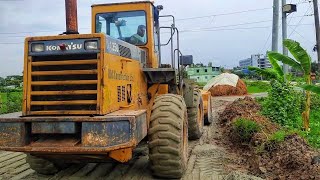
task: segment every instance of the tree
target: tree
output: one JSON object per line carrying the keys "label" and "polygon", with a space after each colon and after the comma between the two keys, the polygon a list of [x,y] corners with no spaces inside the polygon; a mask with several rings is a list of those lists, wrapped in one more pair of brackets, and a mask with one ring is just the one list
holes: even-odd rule
{"label": "tree", "polygon": [[[294,59],[288,56],[275,52],[268,52],[269,61],[270,60],[276,60],[288,65],[297,70],[303,71],[307,87],[308,86],[311,85],[311,58],[305,49],[302,48],[298,42],[288,39],[287,39],[283,42],[285,46],[288,49],[294,58]],[[305,111],[302,113],[303,123],[305,130],[309,130],[310,110],[311,98],[311,94],[310,90],[307,90],[306,94]]]}
{"label": "tree", "polygon": [[0,78],[0,86],[4,86],[5,84],[5,79],[1,77]]}

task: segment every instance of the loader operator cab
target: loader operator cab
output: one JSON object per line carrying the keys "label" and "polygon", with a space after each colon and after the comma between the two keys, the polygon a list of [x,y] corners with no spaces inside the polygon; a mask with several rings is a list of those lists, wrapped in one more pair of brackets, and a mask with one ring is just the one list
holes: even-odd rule
{"label": "loader operator cab", "polygon": [[96,33],[103,33],[112,37],[129,43],[137,46],[141,45],[145,45],[147,41],[146,26],[146,13],[143,11],[130,11],[126,12],[121,12],[101,13],[97,14],[96,19]]}
{"label": "loader operator cab", "polygon": [[159,12],[164,7],[160,6],[154,6],[153,2],[147,1],[137,2],[104,4],[100,4],[92,5],[92,33],[102,33],[114,39],[120,40],[138,47],[146,51],[147,61],[144,67],[151,68],[156,68],[160,67],[161,61],[160,36],[159,17]]}

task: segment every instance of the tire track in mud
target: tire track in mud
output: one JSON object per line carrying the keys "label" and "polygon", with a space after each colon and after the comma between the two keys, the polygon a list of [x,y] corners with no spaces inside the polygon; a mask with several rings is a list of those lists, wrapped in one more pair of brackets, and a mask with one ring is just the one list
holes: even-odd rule
{"label": "tire track in mud", "polygon": [[[152,175],[149,167],[148,150],[147,144],[145,142],[135,150],[135,155],[133,159],[127,163],[123,164],[117,163],[99,163],[77,164],[63,170],[52,176],[46,176],[40,175],[31,170],[25,159],[26,154],[11,152],[0,152],[0,180],[10,179],[17,180],[21,179],[34,180],[52,180],[65,179],[69,180],[88,179],[104,179],[111,180],[115,179],[150,180],[155,179]],[[215,127],[217,122],[219,112],[223,111],[226,105],[233,101],[214,100],[213,105],[213,111],[214,121],[211,125],[204,128],[204,132],[200,140],[194,141],[189,141],[189,159],[187,169],[185,174],[182,180],[204,180],[208,179],[217,180],[223,179],[225,170],[224,171],[225,155],[226,157],[225,151],[216,145],[212,140],[219,135]]]}

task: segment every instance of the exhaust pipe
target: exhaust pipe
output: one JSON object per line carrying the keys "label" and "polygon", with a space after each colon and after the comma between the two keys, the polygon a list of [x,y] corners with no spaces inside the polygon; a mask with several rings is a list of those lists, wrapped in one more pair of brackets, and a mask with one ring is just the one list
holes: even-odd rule
{"label": "exhaust pipe", "polygon": [[66,19],[66,32],[62,33],[65,34],[79,34],[78,29],[77,9],[77,0],[65,0]]}

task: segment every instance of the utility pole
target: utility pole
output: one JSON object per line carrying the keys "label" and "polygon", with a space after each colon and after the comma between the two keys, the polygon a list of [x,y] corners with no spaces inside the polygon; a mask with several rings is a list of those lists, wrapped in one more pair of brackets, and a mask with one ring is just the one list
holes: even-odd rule
{"label": "utility pole", "polygon": [[314,11],[315,23],[316,39],[317,54],[318,60],[318,69],[320,72],[320,32],[319,19],[318,4],[318,0],[313,0]]}
{"label": "utility pole", "polygon": [[278,28],[279,24],[279,0],[274,0],[273,3],[273,17],[272,34],[272,51],[273,51],[277,52],[278,50],[278,36],[279,32]]}
{"label": "utility pole", "polygon": [[[283,40],[287,39],[287,12],[284,11],[284,7],[286,4],[286,0],[282,0],[282,9],[281,7],[282,15],[282,38]],[[289,66],[287,64],[283,64],[283,68],[284,74],[287,74],[289,71]],[[283,42],[282,41],[283,47],[283,55],[287,56],[288,55],[288,51],[286,47],[285,47]]]}

